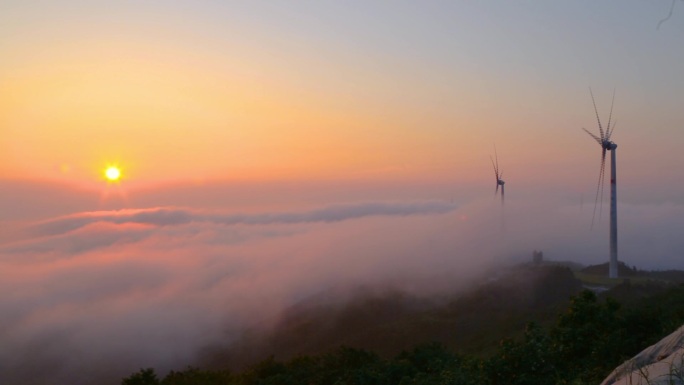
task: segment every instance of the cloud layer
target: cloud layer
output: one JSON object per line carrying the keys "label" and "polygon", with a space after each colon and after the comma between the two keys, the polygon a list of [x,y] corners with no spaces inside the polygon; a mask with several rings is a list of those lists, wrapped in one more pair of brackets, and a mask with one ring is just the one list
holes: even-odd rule
{"label": "cloud layer", "polygon": [[[494,263],[528,260],[533,249],[543,249],[547,258],[602,264],[607,258],[607,222],[599,222],[596,231],[589,232],[590,210],[539,200],[533,202],[509,201],[503,209],[498,202],[487,199],[458,207],[435,200],[349,204],[291,211],[230,213],[174,207],[82,212],[29,224],[23,228],[24,238],[0,245],[0,377],[11,383],[80,384],[116,380],[142,367],[154,366],[161,372],[191,364],[201,348],[218,343],[226,345],[248,327],[267,329],[276,322],[282,310],[324,291],[343,292],[358,286],[393,287],[419,295],[429,295],[466,286]],[[684,209],[678,205],[620,206],[621,259],[641,267],[677,267],[684,242],[677,231]]]}
{"label": "cloud layer", "polygon": [[371,203],[336,205],[308,211],[272,213],[244,214],[216,214],[181,208],[166,208],[134,209],[80,213],[45,221],[33,227],[32,235],[54,235],[74,230],[95,222],[105,222],[117,224],[135,223],[144,225],[165,226],[181,225],[195,222],[225,225],[235,225],[242,224],[253,225],[290,224],[320,222],[328,223],[374,216],[400,216],[441,214],[454,210],[455,205],[433,201],[431,202],[394,203]]}
{"label": "cloud layer", "polygon": [[153,366],[162,370],[183,367],[191,362],[199,349],[217,341],[229,341],[248,325],[261,324],[265,329],[283,308],[327,288],[372,283],[414,274],[417,267],[411,251],[420,251],[425,229],[448,217],[455,206],[438,202],[402,202],[328,206],[313,210],[244,214],[220,214],[182,208],[158,208],[78,213],[29,225],[25,230],[26,239],[0,245],[0,289],[3,294],[0,303],[0,335],[4,343],[0,351],[0,374],[14,383],[84,383],[119,378],[143,366]]}

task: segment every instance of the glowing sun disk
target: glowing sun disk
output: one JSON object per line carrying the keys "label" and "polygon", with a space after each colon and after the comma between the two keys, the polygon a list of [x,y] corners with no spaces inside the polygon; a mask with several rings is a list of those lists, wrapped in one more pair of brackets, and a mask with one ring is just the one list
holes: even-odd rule
{"label": "glowing sun disk", "polygon": [[111,166],[106,169],[105,174],[106,178],[111,181],[115,181],[119,179],[121,175],[121,174],[120,170],[116,167],[115,166]]}

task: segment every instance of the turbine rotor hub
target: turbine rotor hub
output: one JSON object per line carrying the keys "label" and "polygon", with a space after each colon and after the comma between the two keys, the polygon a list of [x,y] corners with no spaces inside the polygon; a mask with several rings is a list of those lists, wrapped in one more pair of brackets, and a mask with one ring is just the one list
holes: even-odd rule
{"label": "turbine rotor hub", "polygon": [[608,140],[604,140],[602,144],[603,148],[610,151],[610,150],[614,150],[617,148],[617,144],[616,144],[613,142]]}

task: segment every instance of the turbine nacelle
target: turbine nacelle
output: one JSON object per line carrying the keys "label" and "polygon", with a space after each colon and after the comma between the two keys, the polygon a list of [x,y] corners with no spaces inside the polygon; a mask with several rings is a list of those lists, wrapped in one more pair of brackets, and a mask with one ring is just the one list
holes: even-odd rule
{"label": "turbine nacelle", "polygon": [[605,150],[610,151],[614,150],[617,148],[617,144],[609,140],[605,140],[603,141],[602,141],[601,145]]}

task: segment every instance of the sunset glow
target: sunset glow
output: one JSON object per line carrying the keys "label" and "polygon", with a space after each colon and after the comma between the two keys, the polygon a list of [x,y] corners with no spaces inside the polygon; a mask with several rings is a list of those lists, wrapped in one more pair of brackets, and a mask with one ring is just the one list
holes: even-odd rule
{"label": "sunset glow", "polygon": [[[304,300],[324,304],[330,296],[352,300],[356,292],[403,293],[451,304],[440,290],[470,285],[482,273],[497,282],[492,266],[513,266],[543,249],[545,261],[571,261],[573,269],[607,262],[609,232],[620,258],[641,280],[641,269],[682,269],[684,198],[684,75],[684,2],[671,0],[489,1],[74,1],[2,0],[0,6],[0,341],[0,383],[56,385],[113,384],[141,367],[157,367],[160,373],[204,363],[205,353],[247,339],[261,341],[252,328],[275,329],[278,324],[309,325],[290,315]],[[582,128],[603,137],[609,120],[617,168],[601,170],[601,150]],[[248,359],[253,353],[237,349],[225,359]],[[288,338],[316,348],[299,330]],[[440,335],[489,336],[455,330]],[[273,357],[296,357],[294,350]]]}

